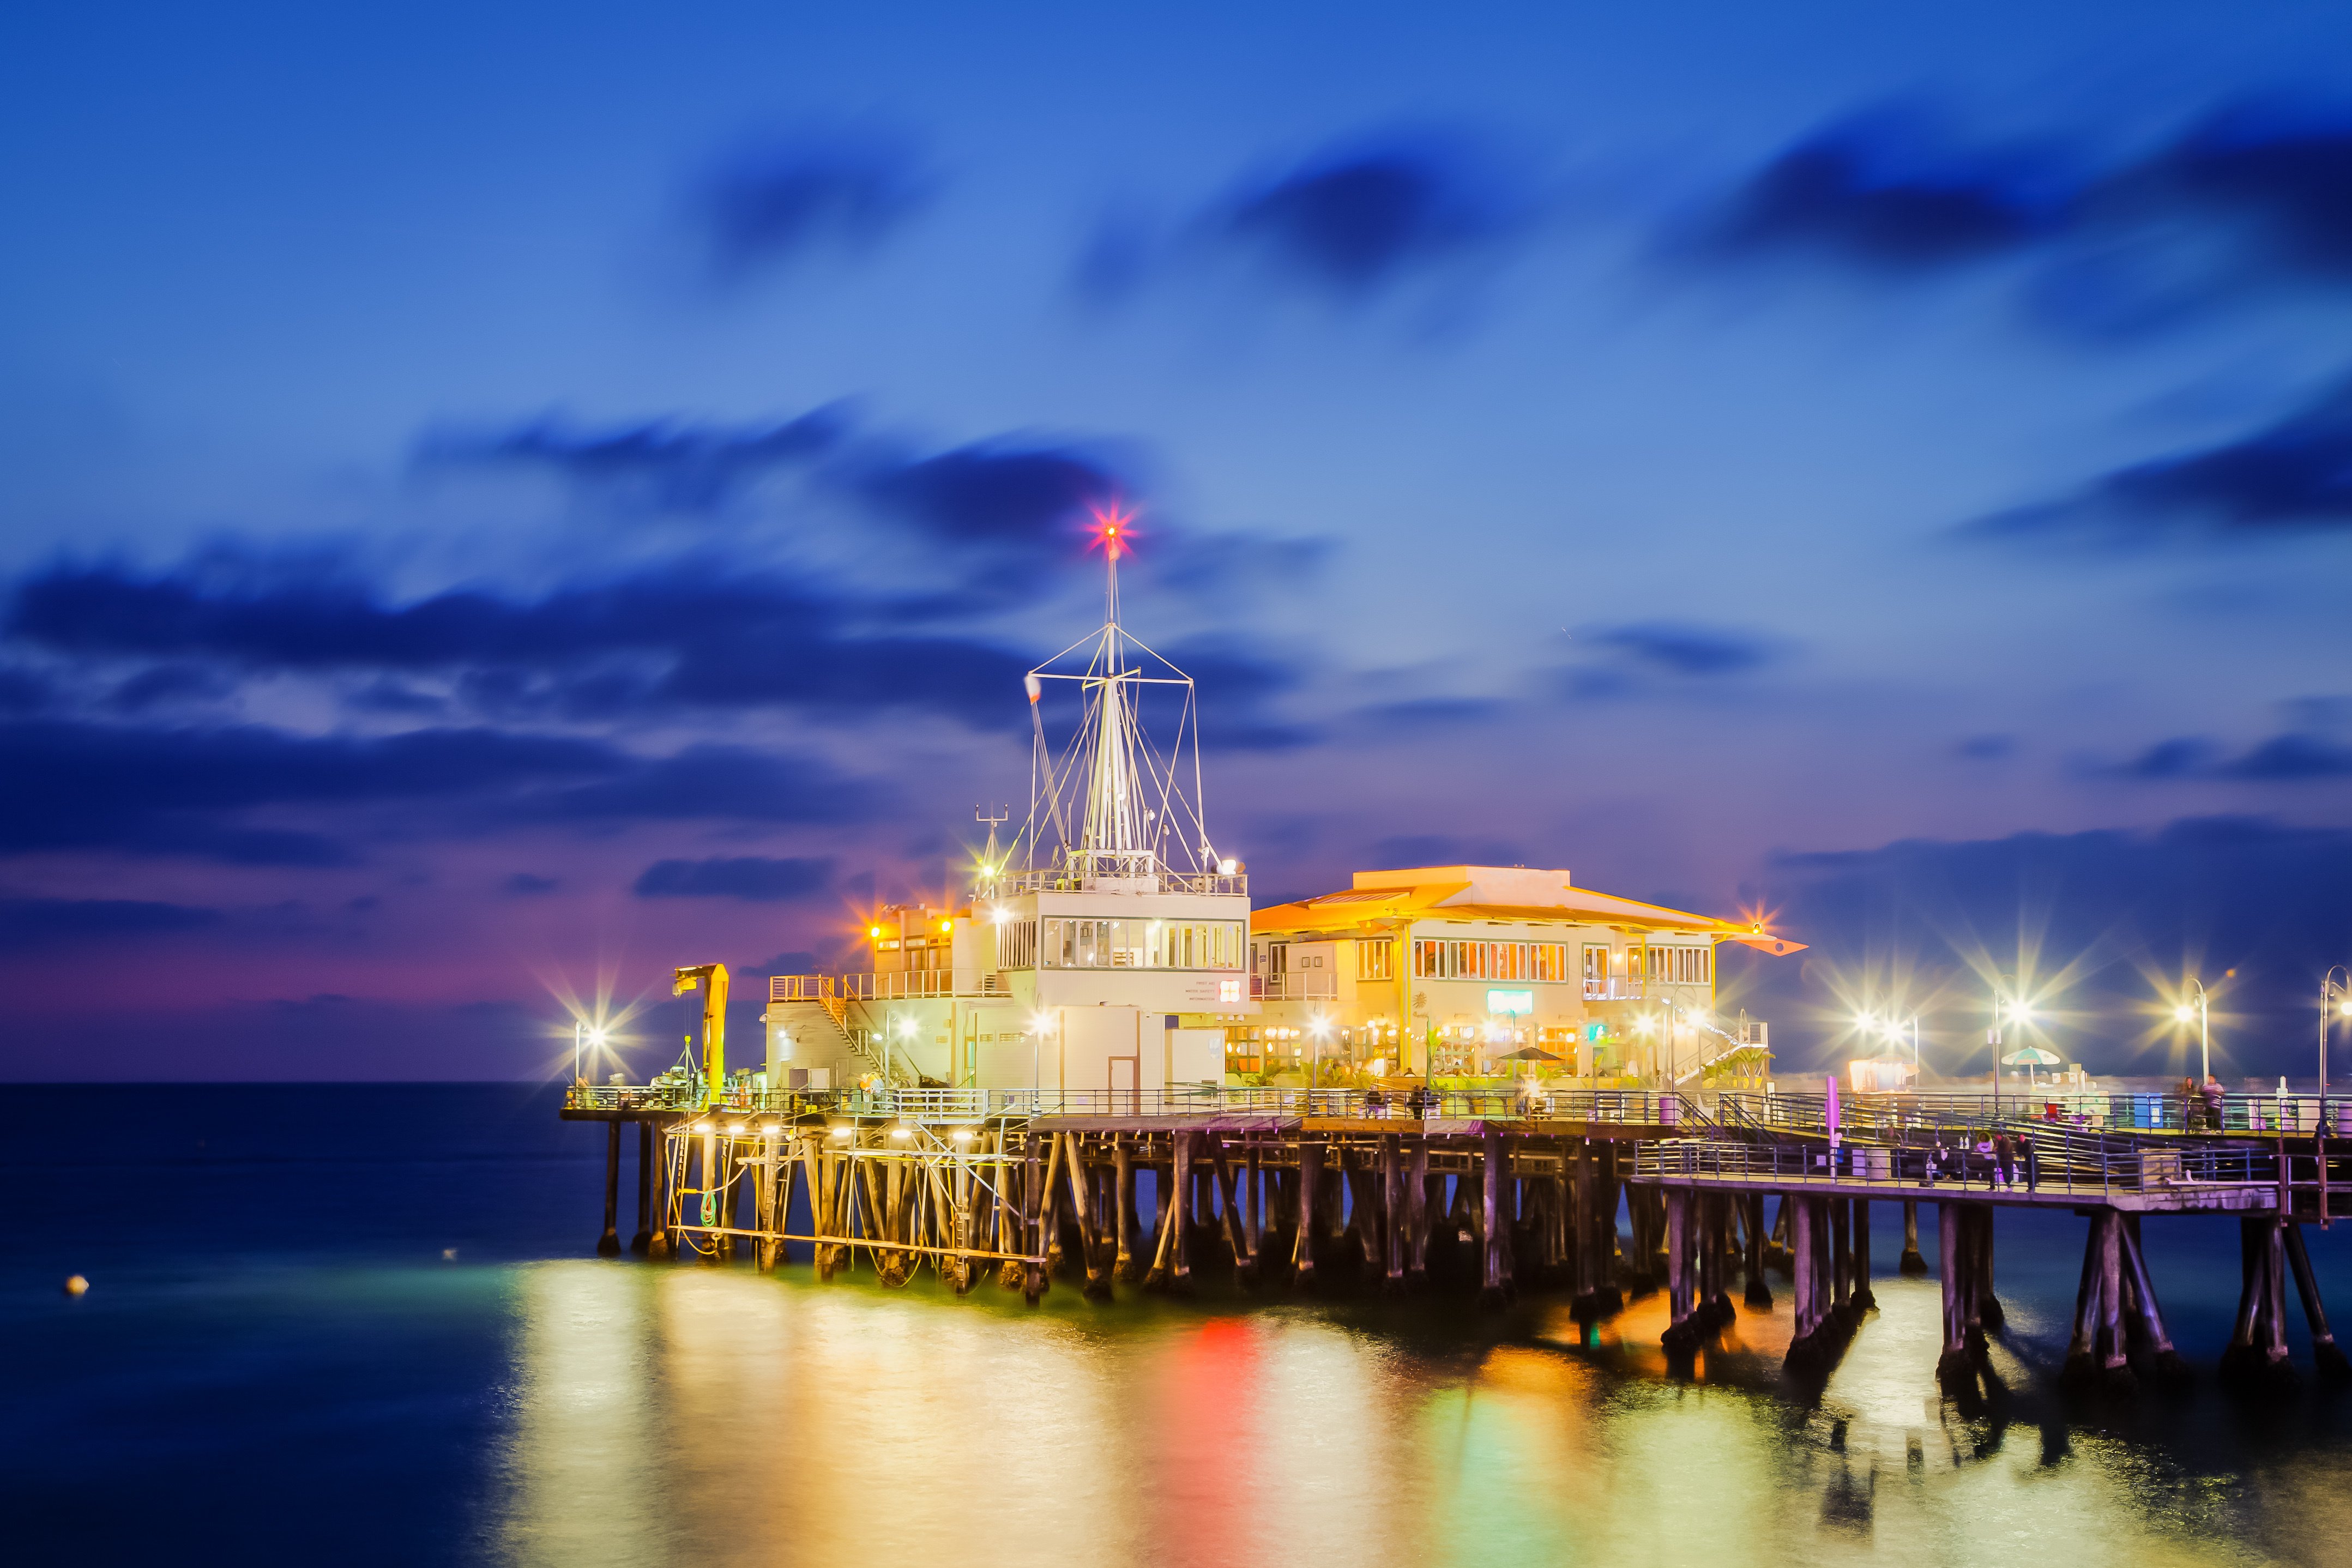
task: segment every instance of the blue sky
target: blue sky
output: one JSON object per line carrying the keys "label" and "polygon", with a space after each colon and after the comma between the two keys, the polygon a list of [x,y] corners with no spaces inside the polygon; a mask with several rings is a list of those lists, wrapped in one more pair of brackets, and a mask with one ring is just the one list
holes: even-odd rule
{"label": "blue sky", "polygon": [[1564,865],[1591,885],[1716,910],[1770,907],[1810,954],[1740,978],[1801,1065],[1843,1048],[1827,1021],[1904,979],[1956,1054],[1979,1027],[1980,982],[2030,947],[2063,1047],[2112,1068],[2168,1064],[2173,1038],[2122,1014],[2193,965],[2227,992],[2246,1069],[2305,1071],[2306,994],[2352,944],[2337,873],[2352,867],[2352,689],[2343,601],[2352,505],[2352,93],[2340,8],[1678,6],[1621,10],[868,11],[816,16],[706,6],[683,18],[564,8],[52,12],[0,22],[0,931],[26,1035],[0,1066],[20,1075],[505,1076],[533,1071],[551,988],[639,990],[672,962],[829,953],[864,901],[941,885],[975,801],[1024,787],[1018,672],[1086,628],[1098,586],[1074,521],[1094,498],[1140,509],[1129,618],[1203,679],[1213,825],[1273,897],[1317,890],[1370,863],[1465,858]]}

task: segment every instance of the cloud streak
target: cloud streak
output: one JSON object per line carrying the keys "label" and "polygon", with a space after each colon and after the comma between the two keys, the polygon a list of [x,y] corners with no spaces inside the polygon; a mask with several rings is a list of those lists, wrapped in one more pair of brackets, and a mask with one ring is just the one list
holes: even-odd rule
{"label": "cloud streak", "polygon": [[837,132],[750,141],[718,160],[698,180],[686,204],[688,229],[712,281],[733,286],[824,254],[856,256],[869,252],[899,231],[932,204],[942,184],[905,138],[881,134]]}

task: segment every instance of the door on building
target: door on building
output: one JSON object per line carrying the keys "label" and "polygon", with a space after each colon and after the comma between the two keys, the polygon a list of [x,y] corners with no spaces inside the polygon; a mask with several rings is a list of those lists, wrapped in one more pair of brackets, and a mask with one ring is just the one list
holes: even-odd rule
{"label": "door on building", "polygon": [[1139,1056],[1110,1057],[1108,1063],[1110,1114],[1141,1115],[1139,1089]]}

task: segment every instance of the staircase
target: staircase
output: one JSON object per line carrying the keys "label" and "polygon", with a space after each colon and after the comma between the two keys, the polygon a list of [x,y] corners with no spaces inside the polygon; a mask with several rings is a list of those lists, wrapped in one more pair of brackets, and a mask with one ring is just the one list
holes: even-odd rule
{"label": "staircase", "polygon": [[764,1016],[769,1025],[782,1024],[792,1032],[797,1047],[796,1061],[835,1064],[835,1089],[848,1088],[849,1081],[871,1071],[898,1087],[912,1087],[914,1079],[904,1065],[886,1061],[887,1051],[858,1037],[846,1023],[846,999],[829,975],[771,976],[769,1007]]}

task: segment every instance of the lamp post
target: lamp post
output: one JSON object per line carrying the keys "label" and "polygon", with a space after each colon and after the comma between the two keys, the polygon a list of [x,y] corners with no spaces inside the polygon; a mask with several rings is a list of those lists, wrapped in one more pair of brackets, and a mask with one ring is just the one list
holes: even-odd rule
{"label": "lamp post", "polygon": [[590,1029],[583,1019],[575,1019],[574,1044],[574,1086],[586,1084],[583,1068],[583,1046],[601,1050],[606,1043],[605,1031],[602,1028]]}
{"label": "lamp post", "polygon": [[[2200,980],[2192,977],[2188,983],[2194,999],[2195,1012],[2200,1026],[2200,1086],[2210,1078],[2210,1012],[2207,994]],[[2175,1007],[2175,1017],[2181,1022],[2187,1022],[2190,1015],[2190,1003],[2185,1000]],[[2323,1036],[2325,1029],[2324,1006],[2323,1001]]]}
{"label": "lamp post", "polygon": [[[2334,965],[2323,976],[2320,1003],[2319,1037],[2319,1077],[2320,1117],[2324,1128],[2327,1113],[2326,1100],[2328,1089],[2328,1055],[2331,1000],[2335,1005],[2336,1013],[2352,1020],[2352,973],[2342,965]],[[2337,975],[2345,975],[2343,982],[2336,979]]]}

